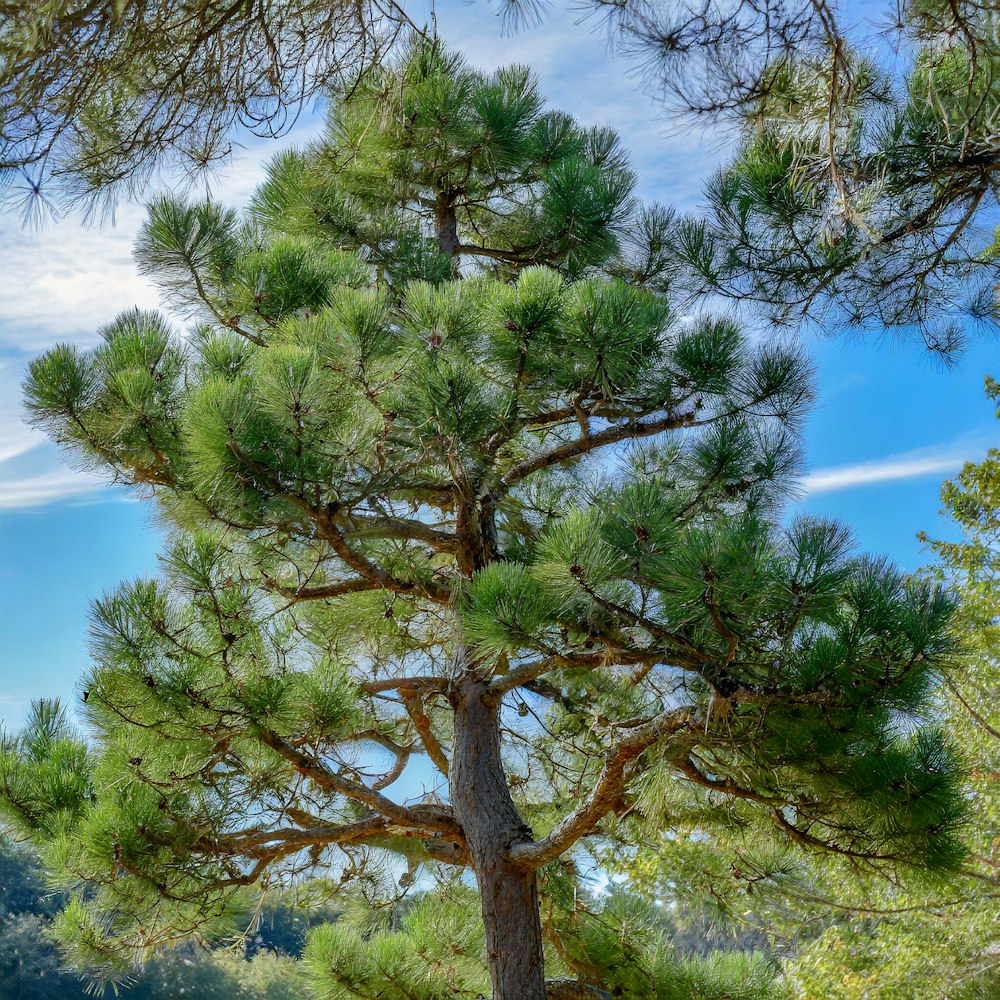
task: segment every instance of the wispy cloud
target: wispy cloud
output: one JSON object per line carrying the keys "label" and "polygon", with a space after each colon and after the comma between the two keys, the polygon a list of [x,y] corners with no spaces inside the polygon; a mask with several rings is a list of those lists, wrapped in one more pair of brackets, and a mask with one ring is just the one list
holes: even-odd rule
{"label": "wispy cloud", "polygon": [[[516,61],[529,64],[542,77],[542,91],[554,107],[572,111],[586,124],[610,125],[619,130],[640,175],[640,194],[690,208],[699,198],[702,180],[718,165],[721,153],[696,130],[670,135],[659,104],[637,90],[626,60],[606,60],[607,42],[594,22],[580,23],[577,13],[554,10],[547,16],[545,30],[526,31],[511,38],[500,38],[500,19],[484,16],[480,6],[442,5],[438,15],[443,35],[469,56],[471,62],[486,69]],[[129,307],[156,308],[160,297],[151,283],[138,274],[131,255],[133,241],[146,213],[141,204],[120,205],[113,226],[83,227],[75,217],[47,225],[39,232],[24,231],[14,213],[0,214],[0,242],[4,247],[4,266],[0,271],[0,348],[37,352],[68,339],[82,345],[94,343],[96,330]],[[241,207],[264,176],[266,162],[285,145],[305,143],[322,128],[318,116],[310,114],[281,143],[245,137],[229,165],[210,178],[205,186],[214,197]],[[144,202],[158,193],[153,185],[140,199]],[[192,198],[205,193],[187,190]]]}
{"label": "wispy cloud", "polygon": [[[112,225],[83,226],[77,216],[46,224],[40,231],[26,231],[14,213],[0,213],[0,243],[4,248],[4,266],[0,271],[0,349],[39,352],[68,339],[85,346],[95,343],[96,331],[124,310],[136,306],[149,310],[159,307],[159,292],[150,281],[140,275],[132,258],[132,245],[146,215],[143,204],[120,205]],[[284,145],[302,143],[314,135],[318,126],[310,121],[281,143],[255,140],[239,150],[228,165],[209,179],[202,191],[185,189],[190,198],[203,197],[207,190],[221,200],[242,208],[264,176],[266,161]],[[152,186],[142,200],[150,200],[160,192]]]}
{"label": "wispy cloud", "polygon": [[18,424],[0,419],[0,466],[32,450],[45,439],[40,433]]}
{"label": "wispy cloud", "polygon": [[0,510],[23,510],[42,506],[62,500],[95,493],[103,487],[103,482],[94,476],[68,469],[61,460],[58,450],[48,442],[44,434],[27,426],[23,421],[20,386],[23,356],[0,359]]}
{"label": "wispy cloud", "polygon": [[0,236],[5,248],[5,265],[0,274],[0,346],[34,352],[41,351],[59,341],[72,339],[80,343],[93,342],[96,329],[130,306],[155,307],[158,295],[149,282],[139,276],[131,259],[131,244],[143,214],[138,208],[129,207],[121,211],[117,226],[112,229],[85,229],[72,219],[51,225],[38,232],[24,231],[10,215],[0,219]]}
{"label": "wispy cloud", "polygon": [[[0,271],[0,511],[30,510],[67,500],[97,502],[121,498],[121,491],[108,491],[100,478],[67,469],[59,454],[42,433],[24,425],[20,384],[29,358],[61,341],[72,341],[85,348],[94,344],[97,329],[113,320],[118,313],[133,306],[158,308],[158,289],[139,275],[131,254],[132,244],[146,214],[142,205],[122,205],[112,226],[86,228],[75,217],[49,224],[40,231],[25,231],[11,213],[0,214],[0,242],[4,247],[4,266]],[[239,150],[228,167],[213,178],[211,194],[235,206],[243,206],[264,175],[266,161],[281,145],[256,141]],[[318,126],[314,121],[297,130],[287,142],[303,142],[314,134]]]}
{"label": "wispy cloud", "polygon": [[806,492],[812,494],[837,491],[888,482],[957,472],[965,462],[975,460],[981,457],[985,448],[984,444],[978,437],[935,448],[911,451],[853,465],[818,469],[806,477],[802,484]]}
{"label": "wispy cloud", "polygon": [[106,487],[104,482],[92,475],[63,468],[54,468],[40,473],[0,478],[0,510],[23,510],[93,493]]}

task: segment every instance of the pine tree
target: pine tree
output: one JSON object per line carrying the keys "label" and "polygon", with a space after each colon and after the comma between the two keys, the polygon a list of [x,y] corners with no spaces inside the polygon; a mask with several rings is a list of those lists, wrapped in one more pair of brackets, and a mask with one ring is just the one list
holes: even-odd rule
{"label": "pine tree", "polygon": [[[907,581],[884,561],[856,556],[845,528],[806,518],[781,527],[782,502],[794,485],[798,423],[810,399],[808,363],[792,345],[756,341],[727,318],[677,315],[665,291],[667,211],[630,200],[632,177],[614,135],[545,110],[527,70],[478,73],[437,45],[419,44],[336,101],[324,140],[276,161],[246,213],[169,200],[152,205],[136,251],[139,264],[196,323],[185,339],[159,313],[124,312],[91,352],[62,345],[34,362],[26,387],[31,415],[75,457],[152,496],[171,534],[160,579],[132,581],[95,602],[82,709],[93,739],[81,742],[47,709],[0,753],[3,806],[79,896],[60,917],[64,935],[93,958],[132,954],[207,929],[246,886],[276,886],[331,867],[345,883],[425,885],[430,873],[453,882],[457,909],[426,896],[420,917],[377,938],[337,923],[307,950],[319,996],[474,996],[484,961],[496,1000],[530,1000],[571,995],[685,996],[715,974],[672,964],[639,910],[616,904],[589,915],[581,872],[589,851],[630,848],[681,809],[695,825],[749,814],[797,846],[831,851],[882,872],[912,865],[948,870],[960,858],[958,778],[941,735],[921,725],[921,711],[955,654],[951,599],[931,585]],[[481,917],[471,920],[461,872],[475,876]]]}

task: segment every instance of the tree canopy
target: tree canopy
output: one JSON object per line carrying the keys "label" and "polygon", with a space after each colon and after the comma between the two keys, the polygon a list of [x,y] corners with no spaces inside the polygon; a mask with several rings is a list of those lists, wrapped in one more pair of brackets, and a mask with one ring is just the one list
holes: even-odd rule
{"label": "tree canopy", "polygon": [[[663,834],[641,845],[633,856],[605,855],[607,869],[624,875],[632,890],[661,900],[685,914],[698,928],[711,919],[734,935],[738,931],[761,935],[781,957],[784,978],[796,995],[829,997],[833,1000],[909,1000],[919,982],[921,995],[963,1000],[985,1000],[996,995],[1000,974],[997,909],[1000,836],[997,784],[1000,779],[1000,727],[996,718],[1000,591],[1000,455],[992,448],[981,462],[969,463],[940,492],[947,521],[937,541],[922,535],[936,559],[920,573],[951,588],[957,600],[955,627],[963,634],[965,669],[949,675],[939,693],[934,713],[960,749],[965,797],[970,804],[970,817],[962,835],[967,847],[967,862],[945,879],[902,883],[876,878],[835,857],[809,857],[782,849],[761,850],[739,825],[717,831],[711,852]],[[1000,386],[986,379],[987,396],[996,403]]]}
{"label": "tree canopy", "polygon": [[997,114],[1000,107],[1000,52],[995,5],[974,0],[928,0],[866,7],[860,20],[854,7],[828,2],[727,2],[711,5],[687,0],[629,0],[621,4],[593,0],[587,5],[605,18],[621,51],[643,69],[647,82],[680,122],[728,127],[737,139],[737,155],[707,187],[708,214],[687,222],[677,234],[676,248],[700,295],[708,289],[763,305],[773,320],[811,318],[838,332],[851,328],[921,338],[935,351],[952,354],[971,331],[996,328],[998,165]]}
{"label": "tree canopy", "polygon": [[[886,6],[860,22],[827,0],[692,3],[687,0],[592,0],[586,5],[683,128],[698,120],[729,126],[737,140],[737,156],[707,188],[708,212],[677,227],[671,253],[696,299],[708,291],[759,303],[773,320],[813,319],[835,330],[852,327],[921,338],[932,350],[951,357],[971,331],[995,329],[997,271],[997,67],[1000,63],[994,5],[976,0],[930,0]],[[311,99],[352,82],[415,26],[404,3],[316,4],[309,0],[258,4],[74,2],[0,4],[0,168],[27,213],[140,187],[161,165],[196,173],[229,154],[238,124],[264,134],[281,133]],[[500,11],[522,29],[543,18],[548,5],[534,0],[506,0]]]}
{"label": "tree canopy", "polygon": [[928,722],[935,686],[956,658],[952,600],[935,584],[907,580],[885,560],[857,555],[842,525],[808,518],[779,523],[798,463],[797,426],[811,398],[809,365],[794,345],[756,340],[728,318],[678,314],[663,285],[665,211],[630,200],[631,176],[615,136],[545,109],[527,70],[476,73],[437,43],[420,43],[366,76],[334,106],[323,141],[277,159],[246,212],[168,199],[153,204],[135,252],[139,264],[195,323],[184,338],[159,313],[123,312],[89,352],[64,344],[34,362],[26,385],[30,413],[73,456],[152,496],[170,534],[160,578],[129,582],[95,602],[82,708],[92,739],[80,739],[48,704],[0,752],[0,802],[76,897],[59,919],[64,937],[93,960],[119,959],[210,928],[245,886],[279,886],[312,872],[401,889],[432,878],[451,891],[376,939],[339,924],[313,939],[314,990],[322,997],[476,995],[489,977],[496,1000],[581,996],[680,997],[691,978],[660,945],[651,921],[613,899],[597,911],[579,891],[589,857],[665,830],[692,849],[734,823],[803,849],[831,852],[874,871],[949,870],[962,860],[960,779],[943,735]]}
{"label": "tree canopy", "polygon": [[[929,0],[889,6],[860,22],[828,0],[733,0],[716,4],[675,0],[588,0],[591,15],[608,26],[616,47],[636,65],[677,122],[701,119],[736,136],[737,155],[716,179],[706,179],[707,211],[676,226],[670,254],[695,299],[710,292],[756,303],[776,322],[810,319],[837,331],[852,328],[918,338],[947,358],[970,332],[996,329],[997,259],[997,69],[1000,59],[993,5],[976,0]],[[0,6],[0,172],[12,186],[7,198],[27,214],[139,191],[161,167],[196,174],[229,155],[236,127],[280,135],[310,101],[349,86],[411,33],[423,31],[403,3],[316,4],[313,0],[220,4],[197,0],[183,4],[9,0]],[[506,0],[499,9],[511,25],[540,30],[547,4],[533,0]]]}

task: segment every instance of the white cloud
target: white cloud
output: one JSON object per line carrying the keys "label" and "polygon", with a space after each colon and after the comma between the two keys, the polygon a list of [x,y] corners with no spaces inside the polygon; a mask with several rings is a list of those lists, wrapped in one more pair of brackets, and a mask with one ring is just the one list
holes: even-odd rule
{"label": "white cloud", "polygon": [[[26,231],[11,213],[0,214],[0,243],[4,248],[4,266],[0,270],[0,510],[28,510],[72,498],[99,500],[121,497],[120,491],[106,491],[103,480],[67,469],[60,455],[41,432],[29,428],[23,421],[20,384],[28,358],[64,340],[86,347],[95,343],[97,330],[122,311],[136,305],[149,309],[159,307],[157,288],[139,275],[131,255],[133,242],[145,216],[144,206],[126,204],[117,211],[114,225],[87,227],[72,218],[49,224],[39,231]],[[211,180],[211,195],[236,206],[244,205],[264,175],[266,160],[281,147],[277,142],[254,141],[238,151],[231,164]],[[286,142],[304,142],[315,133],[317,126],[313,123],[296,131]]]}
{"label": "white cloud", "polygon": [[[146,214],[142,204],[128,204],[118,208],[113,224],[87,227],[76,216],[49,223],[37,231],[25,230],[13,212],[0,213],[0,243],[3,247],[4,266],[0,271],[0,347],[35,353],[67,339],[84,346],[95,343],[96,331],[124,310],[136,306],[149,310],[160,307],[156,286],[139,274],[132,258],[132,245]],[[242,207],[264,175],[266,161],[281,148],[282,143],[257,140],[240,149],[228,165],[206,184],[213,197]],[[283,143],[301,143],[312,136],[318,126],[311,124],[298,130]],[[159,192],[152,186],[141,200],[152,199]],[[191,197],[199,197],[204,191],[188,192]]]}
{"label": "white cloud", "polygon": [[912,479],[934,474],[938,475],[957,472],[966,461],[976,460],[982,456],[985,446],[977,437],[942,447],[912,451],[853,465],[819,469],[806,476],[802,484],[806,492],[811,494],[836,491],[893,481]]}
{"label": "white cloud", "polygon": [[46,505],[106,488],[102,481],[89,474],[61,468],[39,474],[0,481],[0,510],[19,510]]}
{"label": "white cloud", "polygon": [[80,497],[104,489],[104,482],[96,477],[66,468],[57,449],[48,442],[44,434],[27,426],[23,421],[20,385],[22,374],[21,364],[11,358],[0,361],[0,510],[20,510],[33,508],[73,497]]}
{"label": "white cloud", "polygon": [[0,346],[33,352],[40,351],[62,340],[72,339],[82,343],[92,342],[97,328],[111,320],[118,312],[135,304],[148,308],[157,306],[156,290],[138,274],[131,258],[131,244],[143,216],[139,208],[131,207],[120,211],[116,227],[106,229],[86,228],[73,220],[63,220],[34,233],[21,229],[17,220],[7,215],[0,218],[0,238],[4,245],[5,266],[0,273]]}
{"label": "white cloud", "polygon": [[12,423],[8,426],[7,422],[0,424],[0,468],[6,463],[30,451],[43,441],[44,437],[40,433],[23,426]]}

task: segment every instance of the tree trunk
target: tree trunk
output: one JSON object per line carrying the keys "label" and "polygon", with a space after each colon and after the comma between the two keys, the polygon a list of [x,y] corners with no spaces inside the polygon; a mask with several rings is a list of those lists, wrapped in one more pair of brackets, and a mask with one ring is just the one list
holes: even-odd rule
{"label": "tree trunk", "polygon": [[531,840],[531,831],[522,820],[512,800],[501,760],[498,704],[488,696],[485,682],[471,675],[465,649],[456,656],[456,679],[451,693],[455,724],[454,743],[449,778],[451,801],[456,817],[462,825],[479,887],[486,938],[487,961],[493,987],[493,1000],[546,1000],[542,936],[536,875],[533,869],[519,869],[508,861],[511,846]]}
{"label": "tree trunk", "polygon": [[442,193],[438,198],[434,210],[434,216],[436,236],[440,252],[453,258],[458,253],[459,241],[457,225],[457,214],[454,207],[446,195]]}

